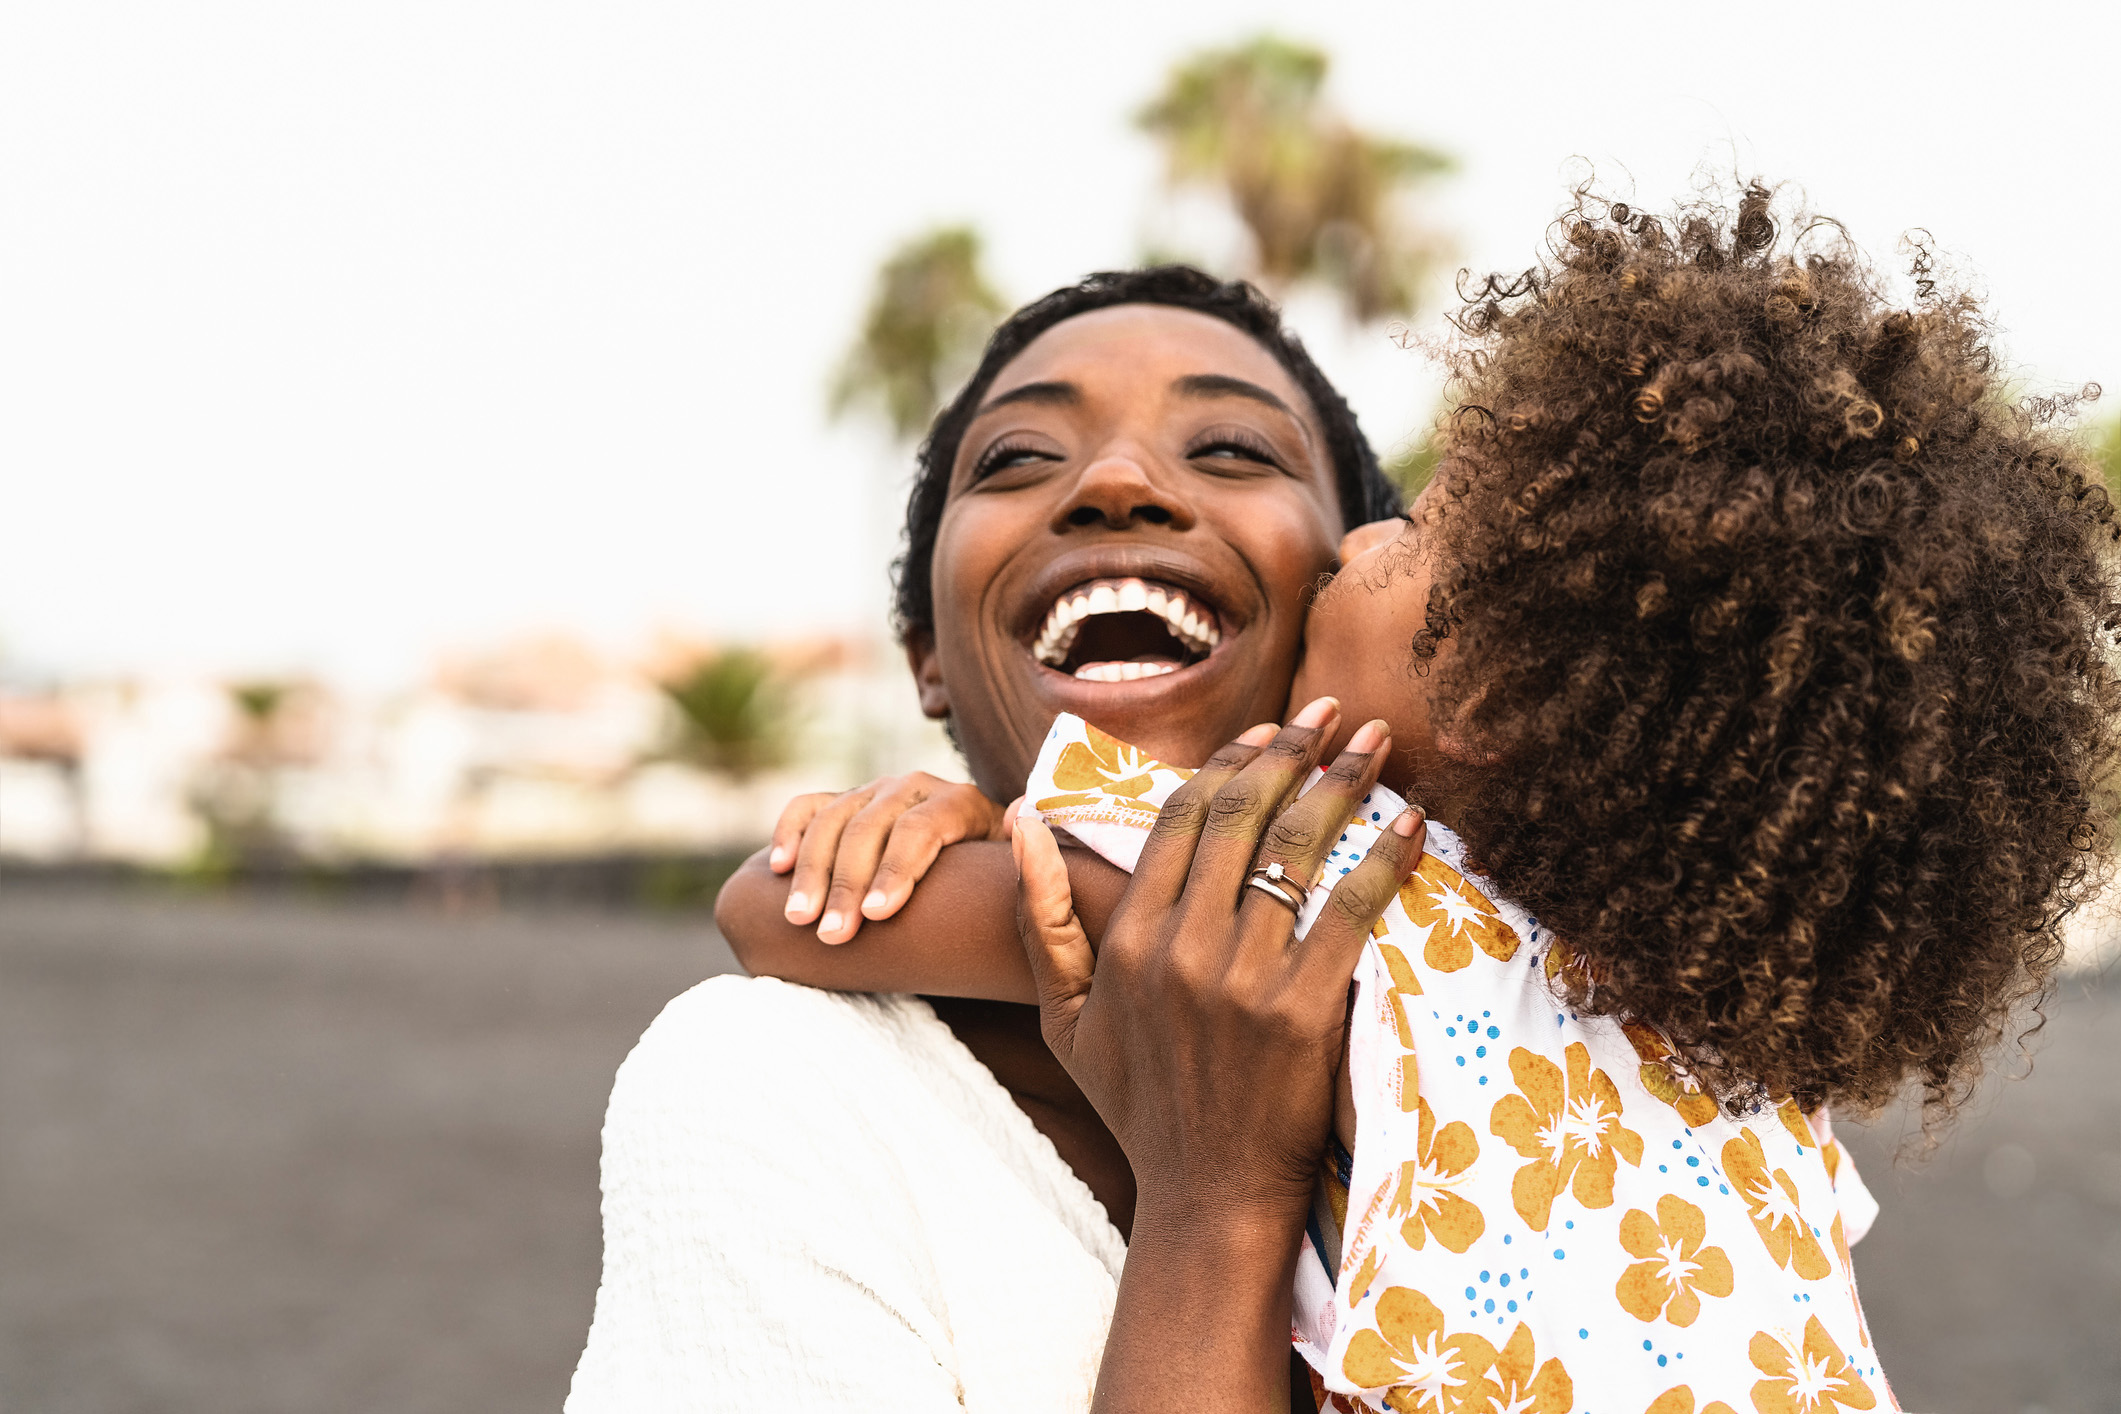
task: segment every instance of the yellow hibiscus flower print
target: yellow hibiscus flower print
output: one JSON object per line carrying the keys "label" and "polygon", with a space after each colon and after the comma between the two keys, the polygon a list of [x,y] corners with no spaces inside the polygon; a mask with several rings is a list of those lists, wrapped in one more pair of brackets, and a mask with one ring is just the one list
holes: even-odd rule
{"label": "yellow hibiscus flower print", "polygon": [[1837,1212],[1830,1227],[1830,1236],[1846,1282],[1851,1306],[1856,1314],[1859,1340],[1867,1349],[1871,1344],[1868,1334],[1867,1323],[1857,1291],[1854,1270],[1842,1216]]}
{"label": "yellow hibiscus flower print", "polygon": [[1566,1188],[1585,1209],[1610,1207],[1618,1158],[1639,1166],[1644,1148],[1640,1135],[1620,1124],[1623,1108],[1616,1086],[1603,1070],[1591,1069],[1587,1047],[1579,1041],[1565,1050],[1566,1070],[1523,1047],[1513,1049],[1508,1062],[1519,1093],[1505,1095],[1491,1110],[1490,1129],[1530,1162],[1519,1169],[1512,1186],[1514,1207],[1531,1229],[1543,1231],[1548,1226],[1553,1200]]}
{"label": "yellow hibiscus flower print", "polygon": [[1751,1397],[1758,1414],[1832,1414],[1841,1409],[1870,1410],[1877,1404],[1875,1395],[1847,1361],[1816,1315],[1808,1319],[1801,1344],[1788,1331],[1757,1332],[1748,1346],[1753,1365],[1766,1377],[1752,1385]]}
{"label": "yellow hibiscus flower print", "polygon": [[1802,1212],[1798,1190],[1785,1169],[1768,1170],[1759,1137],[1748,1128],[1724,1146],[1721,1157],[1724,1171],[1746,1204],[1750,1218],[1776,1265],[1792,1269],[1805,1280],[1824,1278],[1832,1268]]}
{"label": "yellow hibiscus flower print", "polygon": [[1163,765],[1139,750],[1085,723],[1086,740],[1068,743],[1057,760],[1051,779],[1065,794],[1036,801],[1033,809],[1047,811],[1100,803],[1118,803],[1136,809],[1146,809],[1139,799],[1154,785],[1154,771],[1167,770],[1185,780],[1193,772]]}
{"label": "yellow hibiscus flower print", "polygon": [[1422,986],[1403,952],[1392,944],[1380,944],[1378,949],[1392,980],[1387,997],[1399,1042],[1405,1053],[1399,1059],[1400,1076],[1399,1103],[1403,1112],[1413,1110],[1418,1097],[1418,1066],[1409,1005],[1411,998],[1422,994]]}
{"label": "yellow hibiscus flower print", "polygon": [[1475,946],[1497,961],[1510,961],[1520,944],[1517,935],[1464,878],[1435,855],[1425,854],[1416,873],[1402,886],[1398,899],[1412,924],[1430,929],[1423,956],[1428,966],[1440,972],[1454,972],[1469,965]]}
{"label": "yellow hibiscus flower print", "polygon": [[[1367,1292],[1377,1273],[1381,1268],[1385,1254],[1381,1248],[1371,1248],[1362,1255],[1361,1263],[1354,1271],[1351,1279],[1347,1280],[1346,1288],[1351,1294],[1351,1300],[1360,1301]],[[1344,1261],[1343,1272],[1345,1277],[1348,1263]],[[1349,1255],[1350,1261],[1356,1255],[1352,1250]]]}
{"label": "yellow hibiscus flower print", "polygon": [[[1689,1386],[1676,1386],[1660,1395],[1645,1409],[1645,1414],[1696,1414],[1695,1396]],[[1737,1414],[1731,1406],[1721,1401],[1712,1401],[1699,1409],[1699,1414]]]}
{"label": "yellow hibiscus flower print", "polygon": [[1645,1323],[1656,1320],[1661,1313],[1675,1328],[1691,1326],[1701,1311],[1701,1294],[1721,1298],[1732,1295],[1735,1274],[1727,1255],[1717,1246],[1704,1246],[1705,1220],[1701,1209],[1669,1193],[1658,1200],[1656,1219],[1640,1209],[1631,1209],[1623,1216],[1619,1236],[1625,1251],[1641,1260],[1625,1269],[1615,1288],[1621,1307]]}
{"label": "yellow hibiscus flower print", "polygon": [[1586,985],[1595,979],[1595,969],[1561,939],[1555,938],[1551,942],[1542,964],[1545,977],[1550,983],[1560,979],[1567,985],[1578,986]]}
{"label": "yellow hibiscus flower print", "polygon": [[1479,1408],[1515,1414],[1568,1414],[1574,1405],[1573,1383],[1560,1358],[1550,1358],[1542,1364],[1538,1362],[1531,1328],[1521,1321],[1504,1347],[1498,1353],[1486,1377],[1487,1402]]}
{"label": "yellow hibiscus flower print", "polygon": [[1790,1133],[1801,1148],[1815,1149],[1820,1147],[1820,1142],[1810,1125],[1809,1121],[1793,1097],[1787,1097],[1777,1106],[1777,1114],[1786,1131]]}
{"label": "yellow hibiscus flower print", "polygon": [[1437,1128],[1435,1113],[1426,1099],[1417,1097],[1418,1117],[1416,1156],[1400,1165],[1398,1183],[1388,1216],[1406,1215],[1401,1227],[1402,1236],[1416,1251],[1424,1248],[1429,1235],[1453,1253],[1463,1254],[1486,1230],[1482,1209],[1454,1190],[1467,1180],[1480,1148],[1471,1127],[1459,1120]]}
{"label": "yellow hibiscus flower print", "polygon": [[1497,1357],[1493,1345],[1474,1334],[1446,1335],[1443,1314],[1424,1294],[1411,1288],[1391,1287],[1382,1294],[1373,1310],[1373,1327],[1357,1331],[1343,1360],[1343,1374],[1363,1389],[1388,1389],[1384,1403],[1403,1414],[1476,1414],[1488,1405],[1485,1376]]}
{"label": "yellow hibiscus flower print", "polygon": [[1839,1169],[1843,1156],[1843,1152],[1838,1140],[1829,1140],[1822,1148],[1822,1159],[1827,1171],[1830,1182],[1838,1183]]}
{"label": "yellow hibiscus flower print", "polygon": [[1715,1118],[1719,1112],[1715,1099],[1706,1094],[1678,1060],[1674,1050],[1659,1031],[1643,1022],[1623,1022],[1623,1031],[1643,1062],[1638,1073],[1642,1083],[1652,1096],[1673,1107],[1689,1127],[1698,1127]]}

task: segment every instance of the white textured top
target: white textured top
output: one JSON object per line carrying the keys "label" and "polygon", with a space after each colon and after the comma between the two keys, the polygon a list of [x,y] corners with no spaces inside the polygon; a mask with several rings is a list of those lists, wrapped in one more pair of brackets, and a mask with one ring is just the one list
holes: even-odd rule
{"label": "white textured top", "polygon": [[718,977],[671,1001],[618,1071],[603,1131],[604,1270],[592,1325],[566,1407],[567,1414],[655,1414],[679,1410],[1052,1411],[1087,1409],[1114,1303],[1125,1246],[1097,1201],[1002,1087],[920,999],[829,993],[770,980]]}

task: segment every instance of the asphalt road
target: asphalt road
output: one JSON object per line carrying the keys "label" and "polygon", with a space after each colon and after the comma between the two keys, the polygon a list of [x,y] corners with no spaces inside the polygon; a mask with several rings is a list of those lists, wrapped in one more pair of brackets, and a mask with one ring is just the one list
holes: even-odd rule
{"label": "asphalt road", "polygon": [[[598,1271],[597,1130],[612,1071],[663,1001],[730,961],[704,920],[592,913],[454,918],[397,907],[203,899],[12,884],[0,896],[0,1411],[16,1414],[207,1414],[557,1410],[587,1326]],[[1886,1212],[1856,1254],[1873,1330],[1902,1402],[1918,1411],[2121,1411],[2121,984],[2078,981],[2055,1004],[2031,1077],[2001,1086],[1926,1160],[1893,1166],[1899,1118],[1848,1137]]]}

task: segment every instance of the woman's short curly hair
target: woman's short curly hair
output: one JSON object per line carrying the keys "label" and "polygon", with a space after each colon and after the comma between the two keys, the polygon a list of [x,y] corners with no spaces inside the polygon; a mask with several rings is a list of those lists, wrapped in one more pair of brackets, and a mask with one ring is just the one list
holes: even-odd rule
{"label": "woman's short curly hair", "polygon": [[1041,334],[1067,319],[1099,309],[1132,304],[1164,305],[1208,315],[1247,333],[1280,364],[1311,401],[1321,425],[1346,528],[1399,514],[1400,490],[1382,473],[1375,453],[1345,399],[1319,369],[1298,337],[1285,328],[1276,305],[1248,282],[1220,280],[1188,265],[1167,265],[1094,273],[1018,309],[994,331],[972,376],[937,416],[919,451],[904,524],[905,548],[894,565],[894,618],[900,638],[933,625],[932,560],[953,466],[963,435],[997,375]]}
{"label": "woman's short curly hair", "polygon": [[1657,1023],[1726,1101],[1756,1089],[1870,1110],[1918,1076],[1933,1115],[1949,1115],[2020,1001],[2041,995],[2062,952],[2060,923],[2099,883],[2117,742],[2115,509],[2051,404],[2011,403],[1977,303],[1940,286],[1919,244],[1913,305],[1897,309],[1835,224],[1778,219],[1774,194],[1755,182],[1731,209],[1700,202],[1659,221],[1579,191],[1536,270],[1465,293],[1432,543],[1442,551],[1416,667],[1456,640],[1436,669],[1436,706],[1509,764],[1485,773],[1461,822],[1471,858],[1587,962],[1569,982],[1577,1005]]}

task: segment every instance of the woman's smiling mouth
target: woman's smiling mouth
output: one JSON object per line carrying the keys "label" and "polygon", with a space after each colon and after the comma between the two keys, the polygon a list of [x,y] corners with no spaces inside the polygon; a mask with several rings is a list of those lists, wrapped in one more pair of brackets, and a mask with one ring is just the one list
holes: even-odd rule
{"label": "woman's smiling mouth", "polygon": [[1045,617],[1032,646],[1033,655],[1045,666],[1086,682],[1119,682],[1166,675],[1203,660],[1221,642],[1222,630],[1215,610],[1184,590],[1155,580],[1126,577],[1089,580],[1060,593]]}

